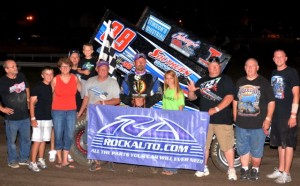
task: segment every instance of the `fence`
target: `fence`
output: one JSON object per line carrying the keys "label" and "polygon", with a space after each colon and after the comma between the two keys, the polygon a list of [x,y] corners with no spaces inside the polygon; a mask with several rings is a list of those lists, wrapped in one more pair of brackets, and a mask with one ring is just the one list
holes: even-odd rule
{"label": "fence", "polygon": [[[30,67],[42,67],[47,66],[56,67],[56,63],[60,57],[63,57],[67,55],[65,54],[34,54],[20,53],[14,54],[7,54],[7,58],[14,59],[17,63],[19,66]],[[0,65],[2,65],[4,61],[0,61]]]}

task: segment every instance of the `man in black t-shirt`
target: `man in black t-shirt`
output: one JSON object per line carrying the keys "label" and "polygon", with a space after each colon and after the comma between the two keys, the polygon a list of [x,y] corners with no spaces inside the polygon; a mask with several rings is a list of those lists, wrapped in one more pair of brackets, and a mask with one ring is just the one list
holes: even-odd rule
{"label": "man in black t-shirt", "polygon": [[[259,177],[259,169],[263,155],[265,139],[269,129],[275,106],[275,100],[270,83],[267,79],[257,73],[259,69],[257,60],[253,58],[250,58],[246,61],[245,66],[246,76],[239,79],[236,86],[236,92],[233,104],[233,111],[234,119],[236,122],[236,141],[237,153],[240,155],[242,167],[240,171],[240,179],[244,180],[248,179],[255,182]],[[249,170],[249,163],[251,159],[251,170]]]}
{"label": "man in black t-shirt", "polygon": [[234,85],[230,77],[221,73],[221,69],[220,60],[218,57],[212,57],[208,59],[209,63],[208,68],[209,74],[199,80],[195,84],[191,80],[188,84],[188,98],[191,102],[199,98],[198,104],[200,111],[208,112],[210,116],[210,123],[208,127],[208,131],[206,141],[205,163],[205,167],[203,171],[196,171],[195,175],[198,177],[209,176],[209,171],[207,165],[209,154],[210,147],[214,133],[218,140],[221,149],[224,153],[228,164],[228,180],[237,180],[236,173],[234,167],[234,134],[232,122],[232,115],[231,104],[233,99],[234,93]]}
{"label": "man in black t-shirt", "polygon": [[[28,108],[29,96],[30,96],[29,92],[28,83],[25,77],[22,73],[18,73],[17,63],[13,60],[7,60],[3,62],[3,67],[7,74],[0,79],[0,96],[1,98],[0,111],[5,114],[5,124],[7,144],[8,154],[8,166],[12,168],[19,168],[19,165],[29,165],[30,145],[31,145],[30,136],[30,122]],[[16,142],[18,133],[19,134],[19,138],[20,150],[18,155],[17,151]]]}
{"label": "man in black t-shirt", "polygon": [[299,104],[299,86],[300,84],[298,72],[295,68],[287,66],[287,60],[288,58],[283,50],[276,50],[273,56],[273,60],[277,67],[273,72],[272,70],[271,83],[275,97],[276,106],[275,108],[271,131],[270,136],[270,145],[273,146],[278,147],[279,162],[278,169],[276,168],[273,173],[267,175],[268,178],[275,179],[276,183],[284,184],[292,181],[292,178],[290,174],[290,170],[293,162],[294,150],[297,145],[297,116]]}

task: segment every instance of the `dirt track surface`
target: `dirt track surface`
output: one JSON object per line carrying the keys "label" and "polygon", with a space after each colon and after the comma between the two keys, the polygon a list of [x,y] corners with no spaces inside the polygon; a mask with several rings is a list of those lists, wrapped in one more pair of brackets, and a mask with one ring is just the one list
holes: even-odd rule
{"label": "dirt track surface", "polygon": [[[50,144],[47,144],[46,157],[48,168],[38,173],[31,172],[25,165],[17,169],[13,169],[7,166],[7,155],[3,120],[0,116],[0,186],[48,186],[82,186],[99,185],[112,186],[116,185],[129,186],[135,185],[140,186],[166,186],[170,185],[175,186],[195,186],[214,186],[221,185],[225,186],[234,185],[262,185],[267,186],[276,185],[272,180],[265,178],[266,174],[270,173],[277,164],[277,149],[272,149],[268,146],[265,146],[265,153],[260,170],[260,178],[257,182],[243,181],[228,181],[226,173],[224,173],[215,168],[213,164],[209,160],[209,164],[210,175],[203,178],[198,178],[194,176],[194,170],[179,170],[177,175],[169,176],[161,175],[161,168],[159,168],[158,174],[151,174],[149,167],[139,167],[137,172],[132,173],[126,172],[129,165],[119,164],[114,164],[115,171],[111,171],[107,166],[103,166],[101,170],[94,172],[89,172],[88,167],[80,165],[75,162],[76,169],[64,168],[56,168],[54,163],[49,163],[48,158],[48,152]],[[298,137],[298,147],[297,147],[291,172],[293,181],[290,183],[284,185],[300,185],[300,154],[299,149],[300,141]],[[298,136],[300,135],[300,130],[298,130]]]}

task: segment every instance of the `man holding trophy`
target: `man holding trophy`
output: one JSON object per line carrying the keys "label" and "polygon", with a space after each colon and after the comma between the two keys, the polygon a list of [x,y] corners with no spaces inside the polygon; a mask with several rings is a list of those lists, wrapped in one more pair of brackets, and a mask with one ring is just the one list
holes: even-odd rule
{"label": "man holding trophy", "polygon": [[[121,87],[120,98],[123,103],[129,106],[134,107],[150,108],[151,107],[162,99],[162,89],[161,84],[157,77],[147,72],[146,70],[147,56],[143,53],[137,53],[134,57],[134,61],[135,71],[126,75],[122,83]],[[128,169],[129,172],[134,172],[137,166],[133,166]],[[157,170],[155,168],[151,168],[151,173],[157,173]]]}
{"label": "man holding trophy", "polygon": [[147,72],[146,71],[146,55],[143,53],[137,53],[134,58],[135,71],[132,73],[127,74],[127,75],[122,83],[120,97],[122,102],[128,106],[149,108],[162,99],[162,88],[158,78]]}

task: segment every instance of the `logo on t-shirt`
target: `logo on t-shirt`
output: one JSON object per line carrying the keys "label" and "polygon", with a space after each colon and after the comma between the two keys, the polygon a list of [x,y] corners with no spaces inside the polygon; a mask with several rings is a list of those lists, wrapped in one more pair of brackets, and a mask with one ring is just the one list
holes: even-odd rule
{"label": "logo on t-shirt", "polygon": [[84,64],[82,69],[91,71],[94,67],[94,65],[90,62],[88,62]]}
{"label": "logo on t-shirt", "polygon": [[273,88],[273,93],[274,91],[275,98],[280,99],[284,99],[284,91],[285,85],[282,77],[280,76],[273,76],[271,79],[271,84]]}
{"label": "logo on t-shirt", "polygon": [[15,93],[20,93],[25,90],[26,86],[25,88],[25,84],[26,83],[22,82],[18,84],[15,84],[9,88],[10,93],[17,92]]}

